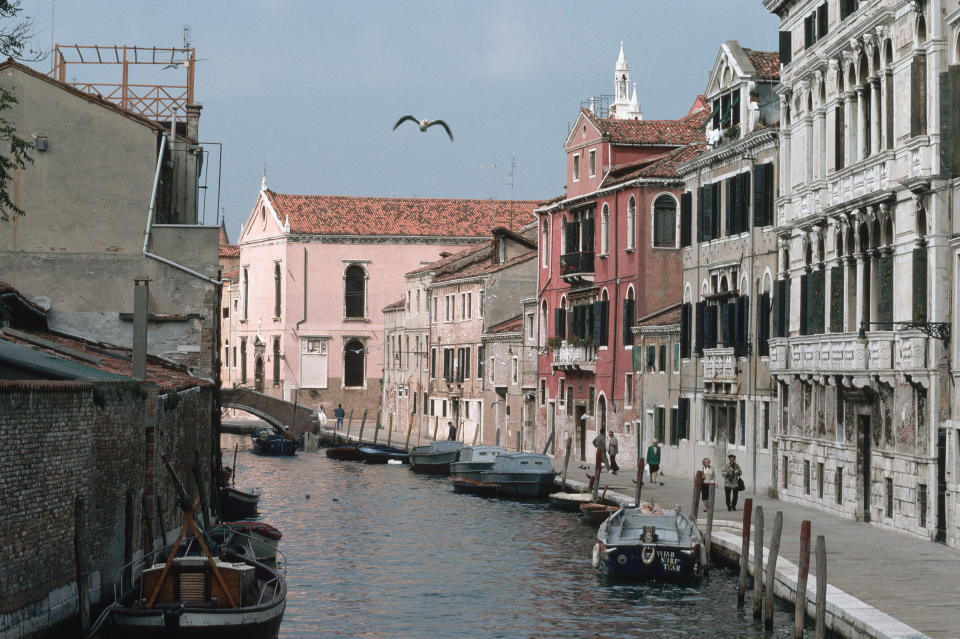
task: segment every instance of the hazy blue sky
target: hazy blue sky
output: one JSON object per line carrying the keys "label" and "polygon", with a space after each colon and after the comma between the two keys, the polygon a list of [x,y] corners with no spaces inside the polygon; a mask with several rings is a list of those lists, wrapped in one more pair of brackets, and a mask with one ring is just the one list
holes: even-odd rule
{"label": "hazy blue sky", "polygon": [[[777,21],[758,0],[528,1],[439,1],[435,2],[262,0],[209,1],[23,0],[24,13],[34,19],[34,45],[50,49],[52,8],[54,16],[53,38],[57,43],[181,46],[184,25],[190,25],[198,57],[195,93],[204,106],[200,127],[201,140],[223,142],[224,155],[221,197],[231,238],[235,239],[253,204],[265,163],[269,188],[282,192],[390,196],[510,198],[510,159],[516,158],[515,198],[545,198],[562,194],[564,184],[562,143],[583,99],[613,90],[613,69],[621,39],[646,120],[684,115],[697,94],[704,90],[707,74],[723,41],[734,38],[747,48],[776,49]],[[409,123],[394,132],[390,129],[399,116],[409,113],[425,119],[445,118],[454,132],[453,144],[438,127],[423,135]],[[207,197],[207,223],[214,223],[214,190]],[[67,78],[85,80],[88,69],[77,66]],[[181,80],[180,71],[166,71],[171,79]],[[49,60],[35,67],[49,71]]]}

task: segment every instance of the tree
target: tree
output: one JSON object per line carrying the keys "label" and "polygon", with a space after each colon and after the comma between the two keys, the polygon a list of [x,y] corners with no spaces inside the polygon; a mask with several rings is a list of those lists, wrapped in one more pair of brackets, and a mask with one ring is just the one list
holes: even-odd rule
{"label": "tree", "polygon": [[[9,187],[14,172],[25,167],[32,159],[27,152],[33,146],[32,142],[17,135],[15,126],[3,116],[3,112],[12,108],[18,102],[13,93],[4,87],[0,87],[0,150],[9,143],[9,153],[0,152],[0,221],[9,221],[11,213],[21,216],[25,213],[12,200]],[[0,0],[0,55],[5,56],[9,59],[23,59],[25,51],[34,62],[42,57],[40,53],[26,48],[26,43],[31,35],[31,23],[29,19],[19,17],[22,10],[20,0]]]}

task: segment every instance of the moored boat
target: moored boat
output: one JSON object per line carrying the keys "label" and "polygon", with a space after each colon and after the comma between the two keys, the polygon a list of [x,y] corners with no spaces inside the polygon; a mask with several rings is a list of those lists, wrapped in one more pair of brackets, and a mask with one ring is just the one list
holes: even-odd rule
{"label": "moored boat", "polygon": [[461,448],[457,461],[450,464],[450,475],[480,481],[480,473],[490,469],[493,465],[497,455],[507,453],[507,449],[501,446],[485,445],[479,445]]}
{"label": "moored boat", "polygon": [[481,472],[481,480],[498,486],[500,496],[529,498],[545,497],[553,491],[556,474],[551,465],[548,455],[529,452],[516,452],[497,455],[494,463],[490,470]]}
{"label": "moored boat", "polygon": [[450,470],[450,464],[456,461],[459,453],[463,446],[462,442],[447,440],[437,440],[428,445],[414,447],[410,455],[411,468],[417,472],[440,474],[448,474]]}
{"label": "moored boat", "polygon": [[450,480],[455,492],[461,493],[494,496],[498,494],[499,487],[494,483],[486,482],[463,476],[451,475]]}
{"label": "moored boat", "polygon": [[360,456],[363,461],[368,464],[385,464],[393,461],[396,463],[409,463],[409,455],[405,450],[384,445],[361,445],[356,448]]}
{"label": "moored boat", "polygon": [[639,507],[628,507],[620,509],[601,524],[597,534],[597,543],[594,548],[593,563],[611,578],[642,579],[688,582],[698,579],[702,574],[706,559],[702,536],[694,521],[681,512],[679,506],[672,510],[660,508],[652,504],[643,504]]}
{"label": "moored boat", "polygon": [[326,456],[331,459],[355,461],[358,461],[362,459],[358,449],[358,444],[354,443],[338,445],[330,448],[325,451]]}
{"label": "moored boat", "polygon": [[247,490],[240,490],[233,486],[222,486],[220,490],[220,509],[221,517],[230,520],[257,516],[258,503],[262,493],[259,487]]}
{"label": "moored boat", "polygon": [[268,523],[255,521],[229,521],[220,524],[208,531],[212,539],[218,543],[230,545],[238,545],[251,548],[257,561],[271,561],[275,560],[279,543],[282,538],[282,532]]}
{"label": "moored boat", "polygon": [[592,502],[583,503],[579,505],[579,510],[583,515],[588,524],[594,527],[598,527],[612,514],[619,510],[619,506],[610,505],[591,501]]}
{"label": "moored boat", "polygon": [[552,506],[559,510],[567,512],[579,512],[582,504],[591,502],[593,498],[591,493],[574,493],[559,492],[555,493],[551,493],[548,498]]}
{"label": "moored boat", "polygon": [[265,431],[261,431],[259,435],[253,439],[254,448],[254,452],[265,455],[282,456],[290,456],[295,455],[297,448],[297,442],[282,435]]}

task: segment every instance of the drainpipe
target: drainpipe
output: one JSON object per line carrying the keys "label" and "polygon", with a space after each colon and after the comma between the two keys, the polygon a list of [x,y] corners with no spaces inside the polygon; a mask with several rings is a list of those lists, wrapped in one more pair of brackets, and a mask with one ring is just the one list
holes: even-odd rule
{"label": "drainpipe", "polygon": [[152,188],[151,196],[146,225],[145,236],[142,253],[145,257],[150,258],[182,271],[216,286],[222,286],[222,280],[211,278],[197,271],[168,259],[150,252],[148,248],[152,226],[152,222],[155,213],[157,193],[163,159],[163,150],[168,138],[168,134],[164,132],[161,139],[160,150],[158,155],[156,172]]}

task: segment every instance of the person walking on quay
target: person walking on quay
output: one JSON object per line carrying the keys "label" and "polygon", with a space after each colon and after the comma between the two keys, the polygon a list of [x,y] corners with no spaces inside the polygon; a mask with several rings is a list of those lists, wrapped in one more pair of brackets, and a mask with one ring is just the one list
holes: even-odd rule
{"label": "person walking on quay", "polygon": [[619,466],[616,461],[616,456],[618,453],[618,442],[615,436],[615,433],[611,432],[608,446],[609,460],[611,472],[612,474],[616,474],[619,470]]}
{"label": "person walking on quay", "polygon": [[661,456],[661,450],[658,439],[655,438],[647,450],[646,461],[650,468],[650,473],[651,483],[658,483],[663,486],[663,481],[658,481]]}
{"label": "person walking on quay", "polygon": [[338,404],[338,407],[334,410],[334,414],[336,418],[336,430],[340,430],[343,426],[343,422],[345,414],[345,412],[341,404]]}
{"label": "person walking on quay", "polygon": [[707,512],[709,505],[709,489],[710,485],[716,486],[716,472],[711,466],[711,461],[709,457],[705,457],[702,461],[702,471],[703,475],[701,487],[701,497],[703,504],[704,512]]}
{"label": "person walking on quay", "polygon": [[742,482],[741,478],[742,474],[741,468],[737,462],[734,453],[728,456],[728,461],[723,473],[724,477],[724,482],[725,498],[728,511],[736,511],[738,500],[738,494],[741,489]]}
{"label": "person walking on quay", "polygon": [[455,441],[457,437],[457,430],[456,426],[451,422],[453,421],[448,421],[448,440]]}
{"label": "person walking on quay", "polygon": [[606,447],[606,436],[604,430],[599,430],[592,443],[596,450],[599,457],[599,466],[601,470],[604,465],[610,470],[610,464],[607,458]]}

